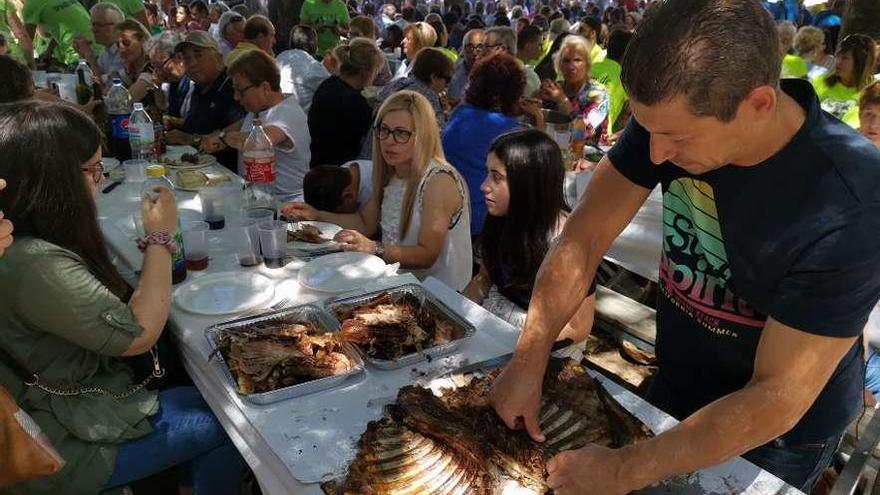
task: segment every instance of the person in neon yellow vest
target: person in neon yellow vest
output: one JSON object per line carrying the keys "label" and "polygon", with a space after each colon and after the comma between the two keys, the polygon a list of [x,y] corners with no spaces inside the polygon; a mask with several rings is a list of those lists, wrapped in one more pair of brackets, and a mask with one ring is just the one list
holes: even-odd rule
{"label": "person in neon yellow vest", "polygon": [[873,81],[873,69],[875,61],[875,43],[871,38],[865,35],[855,34],[846,37],[841,43],[836,53],[834,71],[827,75],[816,78],[812,82],[821,103],[822,109],[843,120],[851,126],[856,127],[857,110],[852,109],[857,106],[860,91]]}

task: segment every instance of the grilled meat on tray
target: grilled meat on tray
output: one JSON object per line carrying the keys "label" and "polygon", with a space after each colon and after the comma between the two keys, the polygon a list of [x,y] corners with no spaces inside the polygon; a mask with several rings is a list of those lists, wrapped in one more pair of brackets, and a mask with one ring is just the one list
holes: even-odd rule
{"label": "grilled meat on tray", "polygon": [[579,448],[589,443],[617,447],[649,438],[651,433],[635,418],[618,405],[603,388],[589,377],[583,367],[571,361],[552,360],[546,376],[540,422],[548,440],[541,444],[532,441],[525,431],[508,429],[498,417],[488,402],[488,393],[494,376],[473,379],[468,385],[452,390],[445,390],[440,398],[429,389],[411,386],[401,389],[395,404],[388,406],[385,418],[370,423],[358,444],[359,450],[344,481],[326,483],[322,487],[327,494],[363,495],[402,494],[500,494],[512,489],[519,493],[549,494],[545,481],[545,462],[558,452]]}
{"label": "grilled meat on tray", "polygon": [[330,334],[321,332],[311,323],[276,323],[268,326],[258,326],[225,331],[217,338],[217,349],[222,355],[242,394],[262,393],[320,378],[347,373],[354,365],[344,353],[341,344]]}
{"label": "grilled meat on tray", "polygon": [[423,304],[413,295],[405,294],[396,302],[392,301],[391,295],[386,293],[379,296],[369,303],[352,308],[337,311],[337,317],[342,323],[342,328],[337,334],[340,339],[355,344],[371,357],[388,361],[396,360],[404,356],[422,351],[427,348],[445,344],[462,337],[462,330],[430,309],[427,304]]}

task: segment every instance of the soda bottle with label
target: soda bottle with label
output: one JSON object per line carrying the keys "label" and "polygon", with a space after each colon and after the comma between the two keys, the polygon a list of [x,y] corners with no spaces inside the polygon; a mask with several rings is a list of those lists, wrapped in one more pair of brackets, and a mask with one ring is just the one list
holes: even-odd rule
{"label": "soda bottle with label", "polygon": [[271,210],[276,216],[276,204],[274,194],[274,185],[276,178],[276,157],[274,147],[265,132],[259,119],[254,118],[253,127],[242,149],[242,158],[244,167],[245,191],[242,205],[248,210],[261,209]]}
{"label": "soda bottle with label", "polygon": [[130,95],[120,79],[116,78],[112,80],[112,85],[105,99],[109,122],[110,133],[108,140],[109,147],[115,158],[121,161],[123,161],[131,158],[132,152],[129,141],[129,132],[128,128],[131,111],[131,102]]}
{"label": "soda bottle with label", "polygon": [[570,148],[573,160],[583,159],[584,153],[584,149],[586,142],[586,125],[582,117],[578,116],[572,121],[570,129],[571,134],[570,143]]}
{"label": "soda bottle with label", "polygon": [[131,147],[132,154],[135,158],[151,161],[155,161],[155,149],[154,124],[151,118],[145,110],[142,103],[134,103],[134,108],[129,120],[129,140]]}
{"label": "soda bottle with label", "polygon": [[154,89],[149,91],[154,94],[152,99],[154,103],[146,107],[146,110],[153,122],[154,136],[154,152],[156,157],[159,158],[166,153],[166,145],[164,137],[164,128],[162,114],[161,110],[156,102],[158,101],[155,92],[162,90],[159,89]]}
{"label": "soda bottle with label", "polygon": [[87,75],[85,71],[78,68],[76,72],[78,81],[75,90],[76,90],[77,102],[80,105],[86,105],[92,97],[92,89],[86,79]]}
{"label": "soda bottle with label", "polygon": [[[142,196],[154,200],[158,197],[157,188],[165,188],[173,193],[174,189],[173,185],[165,176],[165,167],[161,165],[151,165],[146,167],[146,172],[147,178],[142,187]],[[175,284],[179,283],[186,279],[187,273],[180,218],[178,216],[178,227],[174,239],[177,246],[177,253],[172,255],[172,283]]]}

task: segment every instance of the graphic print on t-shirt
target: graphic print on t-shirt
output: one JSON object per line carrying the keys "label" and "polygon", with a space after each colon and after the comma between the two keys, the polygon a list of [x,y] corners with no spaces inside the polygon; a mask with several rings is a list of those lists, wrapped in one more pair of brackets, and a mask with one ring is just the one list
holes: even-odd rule
{"label": "graphic print on t-shirt", "polygon": [[747,302],[733,293],[730,288],[731,271],[722,235],[713,189],[708,183],[690,178],[679,178],[670,183],[663,197],[664,213],[664,236],[659,276],[661,293],[673,304],[711,332],[735,338],[739,336],[734,326],[724,323],[733,323],[747,327],[763,328],[765,317],[755,312]]}

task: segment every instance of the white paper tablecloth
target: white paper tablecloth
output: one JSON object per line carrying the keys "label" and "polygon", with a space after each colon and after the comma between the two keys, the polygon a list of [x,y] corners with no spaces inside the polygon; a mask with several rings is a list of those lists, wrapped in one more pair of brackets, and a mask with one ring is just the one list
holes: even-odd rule
{"label": "white paper tablecloth", "polygon": [[[612,244],[605,256],[605,258],[630,271],[655,282],[658,280],[659,262],[662,243],[663,211],[662,194],[659,184],[651,193],[630,223]],[[592,175],[588,170],[577,174],[568,173],[566,177],[565,192],[566,201],[572,209],[581,197]]]}
{"label": "white paper tablecloth", "polygon": [[[437,281],[429,279],[423,284],[442,301],[477,327],[476,336],[463,343],[454,355],[393,371],[384,371],[368,368],[365,374],[342,387],[265,406],[254,405],[239,398],[217,363],[208,361],[209,347],[203,332],[210,325],[233,317],[209,317],[194,315],[173,307],[170,318],[171,327],[180,343],[185,367],[233,441],[255,473],[266,494],[321,494],[317,481],[340,475],[355,452],[355,443],[369,421],[380,417],[384,404],[393,401],[402,386],[470,362],[481,361],[509,352],[516,342],[518,331]],[[124,184],[108,195],[99,194],[98,205],[101,226],[120,269],[131,278],[143,258],[132,243],[133,231],[126,220],[137,207],[140,190],[138,185]],[[209,232],[209,269],[203,272],[189,272],[188,279],[219,271],[259,271],[276,282],[276,298],[292,297],[292,305],[319,301],[331,296],[302,288],[296,281],[297,271],[304,263],[295,261],[282,269],[242,268],[229,250],[225,230]],[[698,486],[708,489],[719,486],[741,493],[762,494],[786,493],[782,482],[745,461],[737,460],[727,465],[698,473],[695,478]],[[606,382],[617,399],[657,432],[674,424],[673,420],[627,391]],[[362,289],[373,290],[414,282],[412,274],[381,279]],[[192,193],[177,192],[178,201],[186,215],[196,215],[200,208]],[[712,490],[697,489],[708,494]]]}

